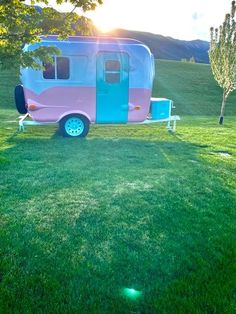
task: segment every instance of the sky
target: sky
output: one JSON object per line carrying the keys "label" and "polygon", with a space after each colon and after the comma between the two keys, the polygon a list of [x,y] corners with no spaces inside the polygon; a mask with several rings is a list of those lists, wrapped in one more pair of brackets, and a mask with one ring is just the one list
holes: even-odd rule
{"label": "sky", "polygon": [[[225,14],[230,12],[231,6],[231,0],[104,0],[104,4],[100,6],[93,12],[87,12],[84,15],[92,19],[96,26],[101,30],[105,32],[117,28],[124,28],[130,30],[144,31],[180,39],[189,40],[200,39],[205,40],[209,40],[209,30],[211,26],[217,27],[223,22]],[[60,7],[55,7],[55,1],[49,0],[50,5],[62,11],[67,11],[71,9],[70,5],[66,4]],[[76,13],[81,14],[78,8]]]}

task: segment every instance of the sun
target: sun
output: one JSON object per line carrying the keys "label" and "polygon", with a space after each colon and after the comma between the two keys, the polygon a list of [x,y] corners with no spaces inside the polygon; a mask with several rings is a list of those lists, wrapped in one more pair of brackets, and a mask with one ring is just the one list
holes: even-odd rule
{"label": "sun", "polygon": [[103,26],[99,26],[95,25],[100,32],[105,34],[108,33],[112,32],[114,29],[114,27],[107,26],[101,25]]}
{"label": "sun", "polygon": [[108,19],[103,17],[104,16],[97,16],[93,18],[93,22],[94,24],[100,32],[105,33],[106,33],[110,32],[116,28],[112,22],[112,21]]}

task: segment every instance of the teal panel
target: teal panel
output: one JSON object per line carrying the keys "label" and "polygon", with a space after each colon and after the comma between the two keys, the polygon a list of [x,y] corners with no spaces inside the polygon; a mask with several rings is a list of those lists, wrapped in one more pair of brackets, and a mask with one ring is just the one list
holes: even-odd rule
{"label": "teal panel", "polygon": [[97,66],[96,91],[96,123],[127,123],[128,117],[128,110],[129,88],[129,58],[128,54],[121,52],[99,52],[97,56]]}

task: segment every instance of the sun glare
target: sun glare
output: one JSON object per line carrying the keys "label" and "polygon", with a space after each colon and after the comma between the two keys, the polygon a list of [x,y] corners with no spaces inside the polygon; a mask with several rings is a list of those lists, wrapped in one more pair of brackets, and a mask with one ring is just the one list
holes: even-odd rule
{"label": "sun glare", "polygon": [[114,26],[113,24],[112,26],[112,22],[108,19],[104,19],[104,17],[100,17],[98,16],[95,18],[93,18],[93,21],[95,25],[98,29],[100,31],[103,33],[106,33],[111,31],[116,28]]}

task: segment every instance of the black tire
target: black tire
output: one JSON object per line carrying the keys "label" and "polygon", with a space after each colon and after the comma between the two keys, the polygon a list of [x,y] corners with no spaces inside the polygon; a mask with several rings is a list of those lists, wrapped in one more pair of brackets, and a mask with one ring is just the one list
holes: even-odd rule
{"label": "black tire", "polygon": [[16,107],[19,113],[22,114],[26,114],[27,112],[25,99],[23,87],[22,85],[17,85],[15,88],[15,94],[14,92],[15,97],[15,101]]}
{"label": "black tire", "polygon": [[90,122],[85,116],[78,114],[70,114],[63,118],[59,123],[59,129],[62,136],[67,137],[74,137],[81,138],[86,137],[89,131],[90,123]]}

